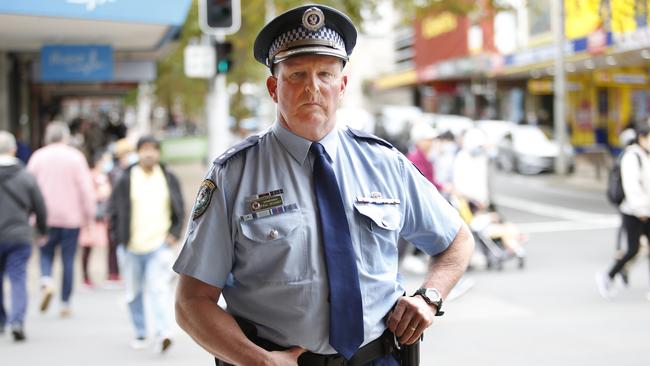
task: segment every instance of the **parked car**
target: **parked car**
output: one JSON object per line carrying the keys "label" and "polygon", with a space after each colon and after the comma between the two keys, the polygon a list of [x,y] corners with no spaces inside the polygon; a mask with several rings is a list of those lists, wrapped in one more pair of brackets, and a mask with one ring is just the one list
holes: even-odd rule
{"label": "parked car", "polygon": [[[554,170],[555,162],[560,152],[560,146],[554,141],[550,140],[546,134],[538,126],[524,125],[517,125],[502,138],[498,146],[497,161],[497,166],[506,171],[516,171],[523,174],[537,174],[542,172]],[[572,172],[575,164],[575,153],[573,149],[569,144],[563,147],[569,166],[569,171]]]}
{"label": "parked car", "polygon": [[477,128],[484,132],[486,139],[486,146],[489,155],[492,159],[496,159],[498,155],[498,147],[503,138],[517,126],[514,122],[502,120],[477,120],[475,123]]}

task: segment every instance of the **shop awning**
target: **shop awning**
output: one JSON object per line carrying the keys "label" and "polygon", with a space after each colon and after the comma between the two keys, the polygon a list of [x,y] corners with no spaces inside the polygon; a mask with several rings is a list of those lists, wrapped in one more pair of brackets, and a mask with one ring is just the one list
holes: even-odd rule
{"label": "shop awning", "polygon": [[43,45],[50,44],[104,44],[112,46],[115,51],[154,51],[161,47],[182,26],[193,0],[21,0],[19,1],[0,1],[0,50],[22,52],[38,52]]}

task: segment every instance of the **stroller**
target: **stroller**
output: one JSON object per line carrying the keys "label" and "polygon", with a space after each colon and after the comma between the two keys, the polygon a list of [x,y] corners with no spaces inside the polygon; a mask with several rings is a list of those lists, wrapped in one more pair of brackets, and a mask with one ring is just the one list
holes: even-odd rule
{"label": "stroller", "polygon": [[526,262],[526,255],[523,246],[527,241],[526,236],[520,233],[518,229],[511,223],[505,221],[492,205],[486,210],[480,210],[477,205],[461,197],[453,197],[451,201],[453,206],[457,208],[461,216],[471,230],[477,246],[480,250],[486,260],[486,268],[493,269],[502,270],[505,262],[512,260],[516,260],[518,269],[524,269]]}

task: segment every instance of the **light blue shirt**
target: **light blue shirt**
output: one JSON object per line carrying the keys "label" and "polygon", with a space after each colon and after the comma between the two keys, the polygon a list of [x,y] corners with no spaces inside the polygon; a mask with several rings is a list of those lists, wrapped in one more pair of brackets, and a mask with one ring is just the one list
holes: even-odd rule
{"label": "light blue shirt", "polygon": [[[257,327],[259,336],[283,346],[301,346],[315,353],[328,354],[337,353],[329,344],[329,315],[327,275],[319,232],[320,227],[312,180],[313,157],[309,153],[311,142],[292,133],[277,123],[258,136],[256,143],[227,159],[217,159],[205,177],[217,184],[204,214],[190,221],[186,241],[173,270],[222,289],[229,312],[253,322]],[[364,344],[378,338],[386,328],[384,318],[404,291],[398,279],[398,259],[397,242],[400,235],[431,256],[446,250],[456,236],[462,222],[458,214],[402,154],[371,139],[355,136],[352,130],[336,128],[321,141],[332,161],[344,204],[357,263],[364,311]],[[282,212],[268,216],[252,215],[251,197],[282,189]]]}

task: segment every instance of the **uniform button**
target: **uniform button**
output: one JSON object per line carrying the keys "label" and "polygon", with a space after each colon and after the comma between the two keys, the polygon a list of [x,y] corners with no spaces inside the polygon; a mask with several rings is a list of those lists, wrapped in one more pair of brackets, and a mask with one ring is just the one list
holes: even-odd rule
{"label": "uniform button", "polygon": [[272,229],[269,234],[270,238],[273,239],[277,239],[279,236],[279,234],[278,230],[274,229]]}

